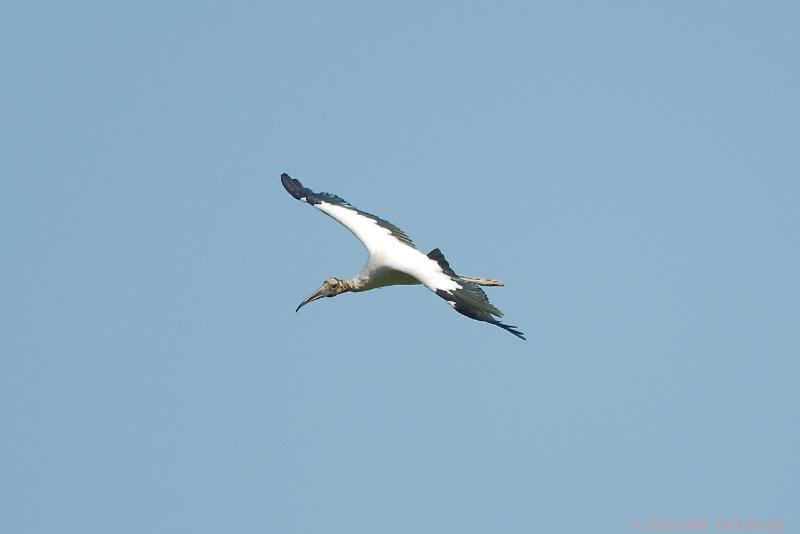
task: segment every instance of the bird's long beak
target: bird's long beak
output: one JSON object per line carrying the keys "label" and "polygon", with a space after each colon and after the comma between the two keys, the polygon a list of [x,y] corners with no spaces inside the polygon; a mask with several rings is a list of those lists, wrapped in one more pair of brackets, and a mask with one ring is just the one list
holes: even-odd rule
{"label": "bird's long beak", "polygon": [[325,296],[323,292],[324,286],[318,289],[310,295],[302,302],[299,305],[296,309],[296,312],[305,305],[312,301],[316,300]]}

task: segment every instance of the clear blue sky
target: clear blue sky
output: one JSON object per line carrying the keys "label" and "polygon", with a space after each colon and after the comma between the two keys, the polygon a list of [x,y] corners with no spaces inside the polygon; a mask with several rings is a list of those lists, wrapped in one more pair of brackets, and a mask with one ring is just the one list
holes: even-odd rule
{"label": "clear blue sky", "polygon": [[[11,533],[433,533],[636,532],[635,520],[782,520],[786,533],[800,530],[800,432],[798,387],[800,342],[800,8],[794,2],[440,3],[144,2],[8,2],[0,6],[0,242],[2,246],[0,316],[0,531]],[[489,294],[529,341],[461,316],[421,286],[394,288],[315,302],[295,315],[295,306],[328,276],[350,277],[360,270],[366,253],[345,229],[286,195],[278,179],[284,170],[316,190],[331,191],[403,228],[425,252],[439,246],[457,271],[506,280]]]}

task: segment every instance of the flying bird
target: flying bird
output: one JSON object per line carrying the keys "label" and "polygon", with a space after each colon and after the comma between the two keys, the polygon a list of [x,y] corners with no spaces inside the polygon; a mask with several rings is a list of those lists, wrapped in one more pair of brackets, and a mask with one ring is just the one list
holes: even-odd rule
{"label": "flying bird", "polygon": [[479,286],[502,286],[503,282],[494,279],[480,278],[456,274],[438,247],[426,255],[419,251],[408,236],[398,227],[379,217],[357,209],[342,198],[329,193],[315,193],[284,172],[281,176],[282,184],[288,193],[296,199],[309,204],[338,221],[354,234],[367,249],[369,257],[360,274],[349,280],[332,277],[325,280],[322,286],[301,302],[296,311],[311,302],[324,297],[331,297],[347,292],[360,292],[393,285],[410,285],[423,284],[453,307],[456,311],[470,318],[495,325],[524,340],[524,334],[514,326],[504,324],[498,320],[504,314],[490,303],[485,293]]}

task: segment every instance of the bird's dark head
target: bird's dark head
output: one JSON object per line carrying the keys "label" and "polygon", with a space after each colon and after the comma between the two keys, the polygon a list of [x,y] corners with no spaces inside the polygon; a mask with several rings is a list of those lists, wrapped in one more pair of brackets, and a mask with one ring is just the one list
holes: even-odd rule
{"label": "bird's dark head", "polygon": [[332,277],[327,279],[323,282],[322,286],[310,295],[297,307],[296,311],[308,303],[324,297],[333,297],[349,290],[349,284],[345,281]]}

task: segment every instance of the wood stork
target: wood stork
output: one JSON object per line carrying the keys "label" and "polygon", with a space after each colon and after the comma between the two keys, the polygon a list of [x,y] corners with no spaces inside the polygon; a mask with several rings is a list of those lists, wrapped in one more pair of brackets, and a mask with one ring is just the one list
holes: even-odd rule
{"label": "wood stork", "polygon": [[425,255],[417,249],[410,239],[400,228],[374,215],[359,210],[338,196],[328,193],[315,193],[284,172],[281,176],[282,185],[294,198],[309,204],[338,221],[354,234],[366,248],[369,254],[367,262],[360,273],[353,279],[345,280],[332,277],[325,280],[322,286],[300,303],[296,310],[313,301],[325,297],[332,297],[345,292],[360,292],[392,285],[407,285],[422,284],[449,303],[456,311],[470,318],[496,325],[524,340],[524,334],[513,327],[496,320],[504,314],[490,303],[486,295],[479,285],[492,286],[504,285],[501,281],[456,274],[438,248]]}

